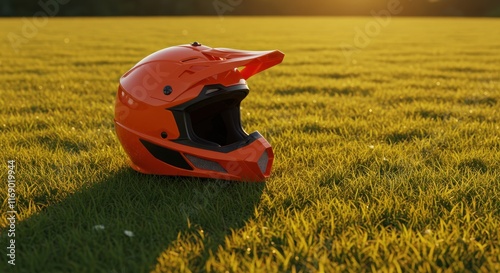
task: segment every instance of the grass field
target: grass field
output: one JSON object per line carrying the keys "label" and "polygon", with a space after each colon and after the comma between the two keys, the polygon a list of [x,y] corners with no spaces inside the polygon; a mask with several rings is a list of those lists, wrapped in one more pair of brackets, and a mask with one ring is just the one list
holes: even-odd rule
{"label": "grass field", "polygon": [[[359,51],[345,51],[343,44],[355,44],[357,28],[361,29],[374,18],[312,18],[290,17],[208,18],[186,17],[182,18],[52,18],[14,52],[6,38],[9,32],[20,34],[25,22],[20,19],[0,19],[0,149],[2,186],[1,253],[0,272],[336,272],[401,272],[492,272],[500,270],[500,19],[394,18]],[[265,183],[227,183],[222,181],[141,175],[131,170],[114,132],[113,121],[114,97],[120,76],[142,58],[159,49],[196,40],[210,46],[252,50],[281,49],[286,55],[284,63],[249,79],[250,95],[242,103],[242,120],[248,133],[258,129],[274,147],[275,161],[272,177]],[[16,266],[7,264],[8,231],[7,210],[7,160],[16,160],[16,192],[18,217],[15,230]],[[125,236],[124,230],[133,231],[134,237]],[[94,225],[103,225],[105,230],[95,230]]]}

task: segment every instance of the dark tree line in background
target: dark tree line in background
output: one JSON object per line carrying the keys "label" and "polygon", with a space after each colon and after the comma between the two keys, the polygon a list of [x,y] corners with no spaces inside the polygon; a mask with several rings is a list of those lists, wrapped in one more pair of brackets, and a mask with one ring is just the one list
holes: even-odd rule
{"label": "dark tree line in background", "polygon": [[403,10],[397,15],[416,16],[500,16],[500,0],[0,0],[0,16],[31,16],[37,12],[52,8],[53,15],[62,16],[116,16],[125,15],[134,16],[157,15],[362,15],[369,15],[372,10],[378,11],[386,8],[389,3],[399,2]]}

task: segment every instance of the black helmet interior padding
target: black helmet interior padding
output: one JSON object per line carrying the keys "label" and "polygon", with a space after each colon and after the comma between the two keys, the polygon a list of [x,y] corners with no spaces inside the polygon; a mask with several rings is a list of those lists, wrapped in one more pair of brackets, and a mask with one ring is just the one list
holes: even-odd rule
{"label": "black helmet interior padding", "polygon": [[249,135],[242,129],[240,117],[240,104],[242,100],[247,94],[241,91],[223,92],[222,93],[193,105],[186,109],[187,116],[190,120],[190,124],[194,133],[193,141],[199,141],[206,144],[210,144],[218,146],[226,146],[243,140]]}
{"label": "black helmet interior padding", "polygon": [[240,84],[228,87],[218,84],[205,86],[198,97],[187,103],[168,108],[173,114],[178,125],[180,137],[172,141],[185,145],[226,153],[245,146],[262,137],[258,132],[247,134],[243,129],[241,124],[240,105],[241,101],[250,93],[246,84]]}

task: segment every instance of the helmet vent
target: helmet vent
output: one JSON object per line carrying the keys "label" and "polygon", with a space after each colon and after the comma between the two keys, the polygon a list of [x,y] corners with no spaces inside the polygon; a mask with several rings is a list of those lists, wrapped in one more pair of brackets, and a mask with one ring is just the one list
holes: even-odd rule
{"label": "helmet vent", "polygon": [[190,170],[194,170],[186,161],[179,152],[157,145],[142,139],[139,140],[149,152],[157,159],[172,166],[183,169]]}
{"label": "helmet vent", "polygon": [[222,57],[215,56],[204,52],[201,53],[209,60],[214,61],[219,61],[226,60],[226,58]]}
{"label": "helmet vent", "polygon": [[191,155],[185,154],[185,157],[197,168],[201,169],[214,171],[218,172],[227,173],[227,171],[218,163],[213,161],[207,160],[200,158]]}
{"label": "helmet vent", "polygon": [[185,59],[181,61],[181,62],[185,63],[193,61],[199,59],[198,57],[194,57],[186,59]]}

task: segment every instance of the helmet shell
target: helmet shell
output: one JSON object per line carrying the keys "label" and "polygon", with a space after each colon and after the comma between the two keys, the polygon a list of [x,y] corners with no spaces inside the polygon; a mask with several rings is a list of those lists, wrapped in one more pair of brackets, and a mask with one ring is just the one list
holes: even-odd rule
{"label": "helmet shell", "polygon": [[115,103],[115,128],[119,141],[129,157],[132,168],[142,173],[159,175],[190,176],[243,181],[262,181],[269,176],[274,157],[271,145],[257,132],[248,135],[241,127],[239,108],[240,103],[249,92],[246,81],[250,77],[281,62],[285,55],[279,51],[247,51],[203,46],[197,43],[171,47],[158,51],[144,58],[121,77]]}

